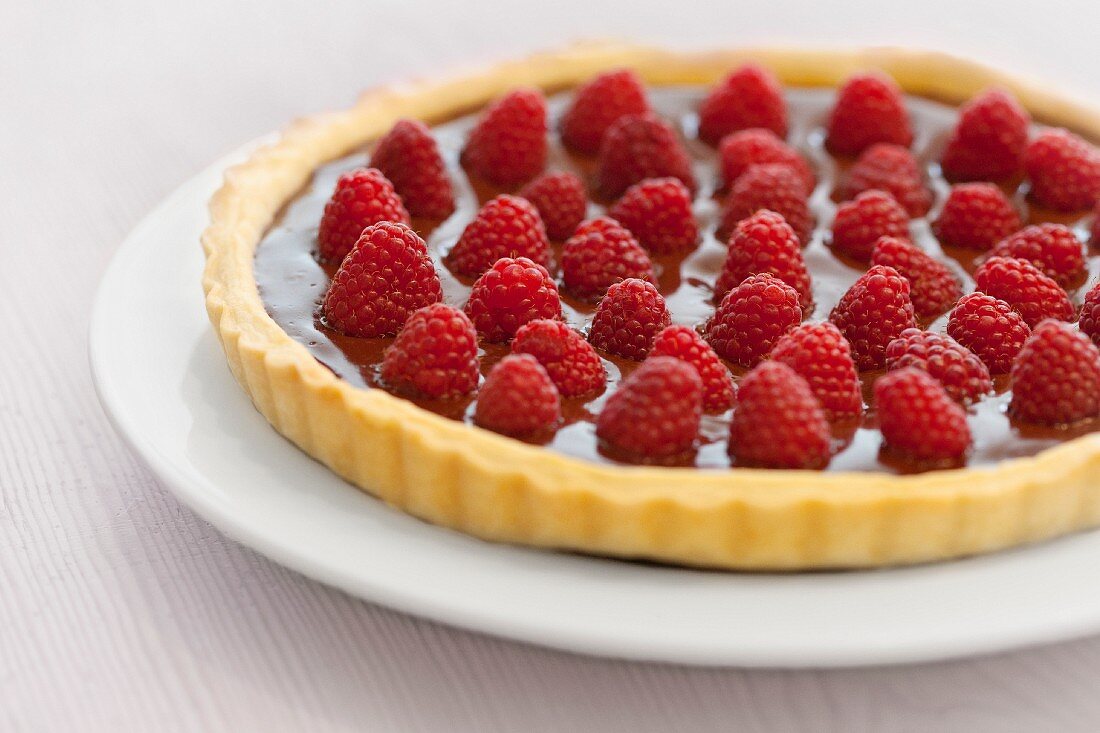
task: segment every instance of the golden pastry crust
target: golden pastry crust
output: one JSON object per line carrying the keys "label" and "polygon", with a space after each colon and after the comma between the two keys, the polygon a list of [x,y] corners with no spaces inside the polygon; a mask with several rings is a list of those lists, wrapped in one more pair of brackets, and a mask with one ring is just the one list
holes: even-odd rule
{"label": "golden pastry crust", "polygon": [[1037,84],[943,54],[887,48],[849,51],[762,49],[683,54],[639,46],[601,43],[572,46],[448,80],[384,88],[364,94],[353,108],[296,121],[281,137],[229,171],[210,204],[210,224],[201,238],[207,259],[203,282],[208,312],[235,377],[271,424],[299,447],[349,481],[409,514],[489,540],[705,567],[764,570],[878,566],[922,562],[980,553],[1047,538],[1100,524],[1100,433],[1082,437],[1031,457],[985,467],[902,476],[884,474],[737,469],[720,471],[602,465],[564,456],[438,416],[383,391],[354,388],[319,363],[267,315],[253,276],[253,252],[280,208],[307,184],[316,168],[381,135],[401,116],[437,121],[480,106],[515,85],[526,84],[553,90],[572,86],[608,68],[632,66],[652,85],[712,84],[737,63],[752,59],[769,66],[787,85],[834,86],[856,71],[875,68],[889,72],[907,92],[958,104],[992,83],[1011,89],[1036,118],[1100,138],[1100,114]]}

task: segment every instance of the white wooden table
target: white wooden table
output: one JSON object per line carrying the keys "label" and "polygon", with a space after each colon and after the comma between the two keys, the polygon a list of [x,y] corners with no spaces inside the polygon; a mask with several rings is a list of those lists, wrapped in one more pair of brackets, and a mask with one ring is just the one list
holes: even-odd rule
{"label": "white wooden table", "polygon": [[581,658],[461,632],[363,603],[298,576],[225,539],[169,496],[113,434],[93,395],[86,359],[87,314],[99,274],[126,231],[175,185],[233,147],[302,114],[348,103],[362,87],[558,44],[579,36],[617,36],[700,46],[789,40],[822,43],[905,43],[957,51],[1060,82],[1089,97],[1100,98],[1095,47],[1100,7],[1082,2],[1025,2],[971,3],[929,0],[894,8],[880,1],[699,4],[562,0],[520,8],[501,2],[417,4],[406,0],[234,4],[228,0],[195,0],[158,8],[133,0],[95,2],[0,0],[0,496],[0,730],[467,730],[490,731],[593,730],[1095,730],[1100,728],[1100,638],[983,659],[906,668],[822,672],[708,671]]}

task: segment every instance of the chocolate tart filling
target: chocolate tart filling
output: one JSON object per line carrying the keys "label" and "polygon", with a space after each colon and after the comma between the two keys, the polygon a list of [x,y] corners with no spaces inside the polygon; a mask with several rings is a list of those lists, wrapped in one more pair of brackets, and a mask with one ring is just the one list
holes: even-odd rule
{"label": "chocolate tart filling", "polygon": [[[339,377],[358,387],[385,388],[377,375],[383,352],[393,339],[350,338],[327,327],[321,319],[319,303],[337,266],[317,262],[315,239],[323,208],[341,172],[369,163],[368,149],[319,167],[308,187],[287,204],[256,250],[255,277],[267,312],[286,332]],[[701,232],[700,246],[684,256],[653,257],[659,273],[659,286],[675,322],[698,327],[714,312],[712,286],[725,260],[726,244],[715,237],[721,198],[718,191],[716,150],[696,139],[696,110],[707,90],[702,87],[656,87],[648,90],[652,107],[682,130],[699,185],[694,208]],[[802,252],[813,280],[814,306],[806,320],[823,320],[867,265],[844,260],[826,245],[835,209],[833,192],[849,160],[834,157],[824,149],[824,121],[835,100],[835,90],[791,88],[786,91],[791,123],[788,141],[810,160],[819,180],[809,203],[817,223],[812,240]],[[458,163],[459,152],[478,114],[472,113],[438,124],[433,129],[455,184],[457,210],[444,222],[414,221],[414,226],[427,242],[444,287],[444,302],[460,307],[465,303],[473,281],[452,274],[442,260],[482,203],[505,190],[471,179]],[[912,95],[906,99],[916,134],[912,149],[922,164],[935,201],[929,215],[910,222],[913,242],[955,270],[966,293],[973,289],[972,273],[978,253],[941,247],[929,228],[949,187],[936,162],[956,118],[956,108]],[[1005,459],[1033,455],[1051,446],[1100,428],[1096,420],[1062,430],[1015,423],[1006,413],[1011,387],[1007,377],[1000,377],[996,391],[968,409],[974,445],[966,465],[988,465]],[[595,437],[595,419],[605,399],[638,363],[602,354],[608,374],[607,388],[597,396],[563,400],[564,424],[544,442],[550,450],[596,462],[621,463],[616,457],[602,452]],[[905,473],[919,469],[882,455],[874,413],[869,410],[862,418],[833,426],[837,450],[827,470]],[[699,449],[674,465],[715,468],[731,466],[726,444],[730,414],[703,417]],[[1071,226],[1084,241],[1088,236],[1086,218],[1041,211],[1027,202],[1025,185],[1010,189],[1026,223],[1056,221]],[[595,160],[572,155],[552,134],[548,170],[573,170],[590,182]],[[472,421],[474,396],[459,401],[413,400],[419,406],[455,420]],[[562,293],[563,313],[569,325],[584,331],[595,308]],[[1087,273],[1069,292],[1078,306],[1089,283],[1100,273],[1100,257],[1091,247],[1087,253]],[[508,345],[482,345],[482,374],[508,352]],[[548,99],[552,127],[572,97],[564,91]],[[589,217],[603,213],[606,201],[589,203]],[[947,314],[927,325],[931,330],[944,331]],[[864,374],[865,392],[878,374]],[[735,379],[744,371],[734,367]]]}

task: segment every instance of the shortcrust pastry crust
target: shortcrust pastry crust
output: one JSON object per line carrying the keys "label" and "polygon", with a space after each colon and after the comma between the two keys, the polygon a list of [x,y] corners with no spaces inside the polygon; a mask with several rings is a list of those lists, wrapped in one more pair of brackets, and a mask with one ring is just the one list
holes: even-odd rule
{"label": "shortcrust pastry crust", "polygon": [[557,454],[438,416],[383,391],[357,388],[336,377],[267,315],[252,273],[255,249],[280,208],[306,184],[317,167],[381,135],[401,116],[437,121],[474,109],[516,85],[531,84],[550,90],[572,86],[606,69],[629,65],[651,85],[712,84],[739,62],[751,59],[770,67],[787,86],[836,86],[854,72],[876,67],[892,75],[907,93],[958,103],[993,83],[1009,88],[1037,119],[1100,138],[1100,112],[1061,97],[1047,87],[944,54],[888,48],[856,50],[752,49],[724,52],[684,53],[602,42],[545,53],[452,79],[389,87],[368,92],[351,109],[314,116],[294,123],[275,141],[229,171],[210,205],[211,222],[202,237],[207,263],[203,281],[208,311],[235,377],[271,424],[300,448],[348,480],[409,514],[486,539],[705,567],[764,570],[875,566],[921,562],[979,553],[1043,539],[1100,524],[1100,434],[1089,434],[1029,457],[989,466],[912,475],[736,469],[722,471],[599,465]]}

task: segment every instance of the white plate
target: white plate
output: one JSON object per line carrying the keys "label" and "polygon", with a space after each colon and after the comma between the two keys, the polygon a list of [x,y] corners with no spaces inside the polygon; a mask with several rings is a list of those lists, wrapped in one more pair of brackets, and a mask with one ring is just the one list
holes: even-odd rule
{"label": "white plate", "polygon": [[1077,535],[1034,547],[960,561],[889,571],[773,575],[691,571],[490,544],[407,517],[345,483],[282,439],[254,409],[232,378],[205,315],[200,282],[202,255],[197,240],[206,220],[206,202],[225,167],[246,154],[244,148],[182,186],[148,216],[123,243],[103,279],[94,307],[90,336],[91,362],[100,398],[119,431],[180,500],[235,539],[304,574],[370,600],[447,623],[538,644],[600,655],[710,665],[797,667],[898,663],[968,655],[1063,639],[1100,630],[1100,585],[1095,581],[1100,532]]}

